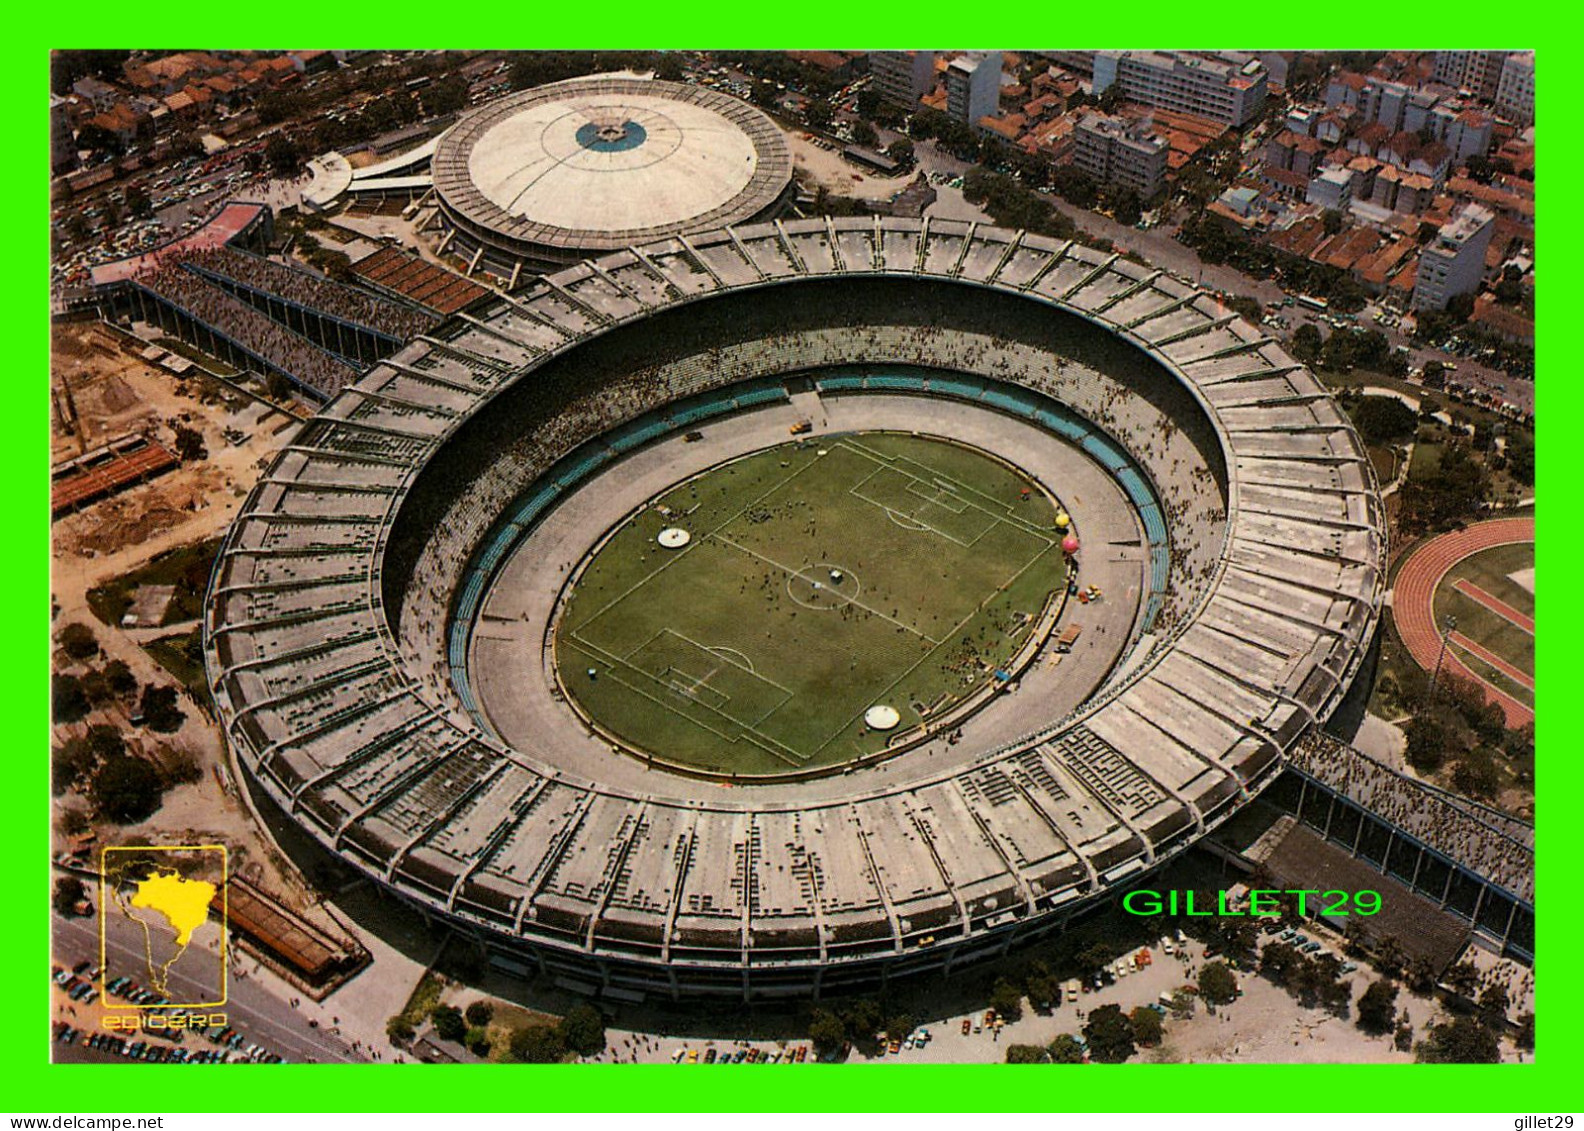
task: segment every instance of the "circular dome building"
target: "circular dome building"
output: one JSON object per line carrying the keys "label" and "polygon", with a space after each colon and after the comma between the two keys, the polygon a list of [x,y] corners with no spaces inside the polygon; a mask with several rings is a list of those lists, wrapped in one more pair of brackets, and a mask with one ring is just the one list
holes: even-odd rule
{"label": "circular dome building", "polygon": [[481,261],[500,274],[512,275],[520,266],[539,269],[561,266],[598,254],[675,235],[688,235],[772,217],[784,207],[793,192],[791,155],[780,130],[769,117],[745,102],[705,88],[638,78],[604,76],[545,85],[490,103],[464,116],[440,138],[431,164],[448,249],[468,260],[482,251]]}

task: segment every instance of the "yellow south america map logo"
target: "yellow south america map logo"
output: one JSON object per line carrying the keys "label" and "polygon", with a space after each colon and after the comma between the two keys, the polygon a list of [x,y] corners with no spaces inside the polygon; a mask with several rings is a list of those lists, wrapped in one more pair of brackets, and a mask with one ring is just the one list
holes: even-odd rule
{"label": "yellow south america map logo", "polygon": [[101,992],[124,976],[168,1001],[144,1007],[161,1009],[220,1006],[226,1002],[226,927],[225,914],[226,852],[223,846],[108,846],[101,853],[101,896],[99,903],[101,945]]}

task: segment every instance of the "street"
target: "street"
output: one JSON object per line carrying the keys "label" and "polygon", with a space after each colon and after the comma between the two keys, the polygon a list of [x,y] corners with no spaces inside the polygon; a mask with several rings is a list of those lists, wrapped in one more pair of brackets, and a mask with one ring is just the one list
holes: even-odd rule
{"label": "street", "polygon": [[[225,1014],[248,1043],[257,1043],[291,1063],[320,1062],[362,1062],[367,1059],[322,1027],[310,1028],[302,1012],[276,996],[237,967],[251,968],[252,959],[233,950]],[[52,950],[56,962],[68,967],[84,959],[99,961],[99,925],[96,917],[66,920],[52,917]],[[130,921],[111,916],[106,919],[105,949],[116,956],[123,968],[144,966],[143,942],[138,930]],[[214,989],[183,973],[179,963],[169,971],[170,995],[187,994],[190,1000],[204,1000]],[[92,1000],[75,1006],[76,1015],[63,1018],[90,1034],[100,1014],[109,1010]],[[121,1059],[83,1047],[80,1039],[76,1045],[55,1049],[56,1058],[66,1060]],[[205,1039],[193,1036],[188,1043],[195,1048],[211,1047]]]}

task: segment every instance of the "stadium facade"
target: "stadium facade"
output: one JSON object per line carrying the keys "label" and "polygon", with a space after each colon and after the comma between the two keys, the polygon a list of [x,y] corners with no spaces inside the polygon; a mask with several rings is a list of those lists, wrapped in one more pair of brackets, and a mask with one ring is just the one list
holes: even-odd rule
{"label": "stadium facade", "polygon": [[[1190,284],[1155,269],[1060,240],[953,222],[849,219],[762,224],[654,239],[562,271],[452,317],[377,362],[304,427],[250,494],[221,547],[204,623],[209,684],[236,758],[269,797],[319,841],[412,905],[475,939],[506,970],[533,970],[605,994],[752,998],[830,993],[917,971],[948,970],[1057,929],[1193,845],[1264,790],[1346,696],[1373,640],[1385,588],[1386,522],[1366,450],[1332,397],[1277,344]],[[604,766],[561,761],[550,744],[501,743],[467,686],[471,619],[503,556],[559,499],[671,431],[787,401],[793,388],[846,399],[880,392],[967,402],[1044,428],[1109,471],[1137,509],[1148,550],[1139,579],[1149,611],[1110,678],[1075,708],[1027,711],[1026,734],[985,750],[963,742],[945,759],[906,752],[877,773],[735,790],[643,769],[614,754]]]}

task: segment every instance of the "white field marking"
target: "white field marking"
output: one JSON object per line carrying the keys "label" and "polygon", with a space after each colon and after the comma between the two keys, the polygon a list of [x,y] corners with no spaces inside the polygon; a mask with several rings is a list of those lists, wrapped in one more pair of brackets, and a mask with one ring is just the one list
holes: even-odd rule
{"label": "white field marking", "polygon": [[[943,484],[971,507],[984,511],[997,520],[1021,529],[1051,544],[1056,542],[1047,529],[1019,517],[1003,502],[965,483],[957,481],[906,455],[888,456],[865,446],[861,441],[848,437],[843,442],[848,446],[857,450],[874,462],[917,480],[928,480],[937,485]],[[1059,499],[1054,499],[1058,510],[1071,512]]]}
{"label": "white field marking", "polygon": [[[786,695],[791,696],[793,692],[773,680],[758,673],[745,655],[735,649],[723,646],[708,646],[673,628],[667,627],[655,635],[667,634],[682,640],[706,654],[718,655],[727,662],[746,671],[756,679],[767,684]],[[720,655],[721,652],[731,652],[741,657],[744,662],[739,664],[732,660],[730,656]]]}
{"label": "white field marking", "polygon": [[[761,494],[743,505],[739,510],[724,520],[713,530],[699,533],[687,547],[665,559],[662,564],[597,610],[583,622],[583,628],[592,628],[593,624],[614,607],[646,585],[661,573],[687,558],[699,544],[717,531],[737,520],[747,510],[772,494],[818,463],[817,459],[779,479]],[[707,473],[718,469],[718,465],[692,478],[698,478]],[[686,485],[689,480],[670,488],[668,492]],[[630,526],[636,518],[628,520],[623,527]],[[611,543],[607,539],[606,548]]]}
{"label": "white field marking", "polygon": [[[611,668],[606,675],[636,695],[648,700],[665,711],[718,737],[730,745],[743,740],[796,768],[800,768],[814,756],[786,748],[773,739],[698,700],[692,701],[701,709],[725,720],[737,728],[736,733],[729,733],[703,720],[677,710],[674,705],[658,698],[647,690],[628,679],[624,679],[619,668]],[[653,679],[640,669],[632,668],[648,678]]]}
{"label": "white field marking", "polygon": [[[712,538],[776,568],[789,576],[797,575],[799,571],[731,540],[723,535],[713,534]],[[938,645],[940,642],[906,624],[856,600],[850,600],[850,604],[854,605],[934,645]]]}

